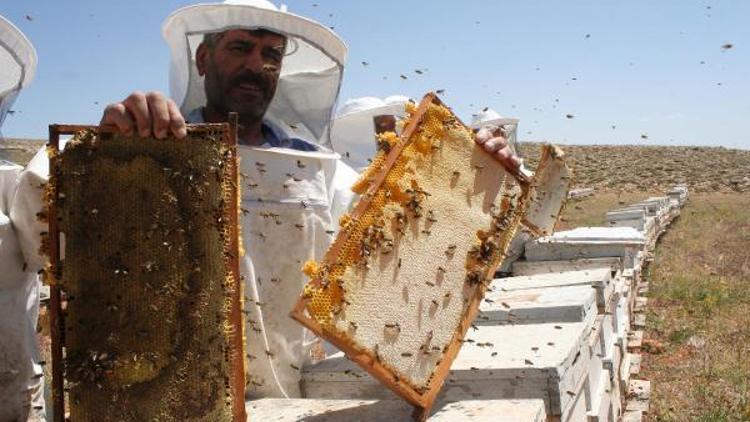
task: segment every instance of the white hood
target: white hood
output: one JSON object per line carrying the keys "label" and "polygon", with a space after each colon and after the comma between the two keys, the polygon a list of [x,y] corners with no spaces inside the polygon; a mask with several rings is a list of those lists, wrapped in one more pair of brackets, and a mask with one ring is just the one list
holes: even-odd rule
{"label": "white hood", "polygon": [[517,125],[520,119],[512,118],[504,118],[496,111],[490,108],[486,108],[481,111],[472,115],[472,122],[470,126],[473,129],[478,129],[486,125],[490,125],[490,124],[499,126],[512,125]]}
{"label": "white hood", "polygon": [[34,47],[21,31],[4,17],[0,16],[0,128],[7,114],[21,89],[29,84],[32,80],[36,71],[37,57]]}
{"label": "white hood", "polygon": [[376,97],[363,97],[347,100],[339,110],[332,124],[331,133],[331,139],[333,150],[342,156],[344,161],[358,171],[362,171],[369,164],[368,159],[375,155],[376,149],[375,131],[373,117],[381,115],[394,115],[397,119],[405,117],[405,104],[411,100],[407,96],[393,95],[382,100]]}
{"label": "white hood", "polygon": [[228,0],[223,3],[199,4],[182,8],[171,14],[163,24],[163,35],[171,50],[170,87],[171,95],[185,115],[206,103],[203,79],[198,73],[195,61],[195,53],[205,34],[239,28],[254,29],[262,28],[285,35],[289,41],[283,62],[278,87],[265,117],[283,128],[289,133],[330,148],[328,129],[340,87],[347,48],[343,41],[332,31],[320,23],[280,10],[267,0]]}

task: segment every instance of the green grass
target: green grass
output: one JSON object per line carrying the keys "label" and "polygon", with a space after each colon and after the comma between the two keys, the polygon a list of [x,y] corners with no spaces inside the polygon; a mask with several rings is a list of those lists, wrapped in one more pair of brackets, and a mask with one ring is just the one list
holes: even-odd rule
{"label": "green grass", "polygon": [[645,275],[650,281],[646,337],[666,345],[663,354],[644,355],[641,376],[652,382],[651,421],[749,421],[750,415],[750,194],[693,194],[680,217],[660,240],[654,260]]}

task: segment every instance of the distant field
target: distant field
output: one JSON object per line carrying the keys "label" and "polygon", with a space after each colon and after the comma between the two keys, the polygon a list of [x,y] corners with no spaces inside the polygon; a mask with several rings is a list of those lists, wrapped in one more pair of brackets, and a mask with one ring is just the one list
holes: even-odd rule
{"label": "distant field", "polygon": [[46,140],[30,140],[8,139],[0,140],[0,160],[4,160],[25,165],[33,156],[46,142]]}
{"label": "distant field", "polygon": [[[638,146],[629,145],[621,146],[588,146],[560,145],[575,167],[575,185],[583,187],[594,187],[607,190],[621,190],[626,192],[663,190],[679,183],[687,183],[693,192],[750,192],[750,150],[735,150],[718,147],[694,147]],[[520,145],[520,152],[534,168],[538,159],[541,144],[525,143]]]}

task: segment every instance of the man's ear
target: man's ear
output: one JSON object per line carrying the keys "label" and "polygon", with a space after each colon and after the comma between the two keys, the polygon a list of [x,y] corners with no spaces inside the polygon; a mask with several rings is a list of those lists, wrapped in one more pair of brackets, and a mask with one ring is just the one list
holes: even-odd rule
{"label": "man's ear", "polygon": [[206,72],[206,60],[208,59],[209,49],[205,42],[202,42],[199,46],[196,52],[196,65],[200,76],[204,76]]}

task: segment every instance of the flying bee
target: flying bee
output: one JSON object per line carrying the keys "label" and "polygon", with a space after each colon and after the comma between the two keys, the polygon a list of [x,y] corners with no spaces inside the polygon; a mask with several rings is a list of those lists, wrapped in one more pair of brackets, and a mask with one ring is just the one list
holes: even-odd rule
{"label": "flying bee", "polygon": [[296,365],[292,364],[290,364],[290,367],[295,370],[300,370],[300,367]]}
{"label": "flying bee", "polygon": [[299,160],[297,160],[296,163],[297,167],[300,168],[304,168],[306,167],[305,164],[304,164]]}
{"label": "flying bee", "polygon": [[304,227],[304,225],[302,224],[296,223],[295,226],[297,229],[302,230]]}
{"label": "flying bee", "polygon": [[405,352],[401,353],[401,356],[404,357],[412,357],[413,355],[412,353],[408,352]]}

